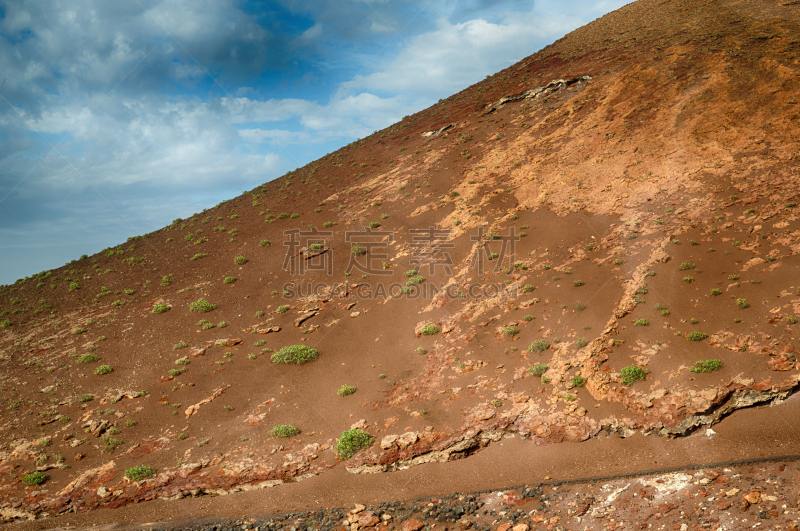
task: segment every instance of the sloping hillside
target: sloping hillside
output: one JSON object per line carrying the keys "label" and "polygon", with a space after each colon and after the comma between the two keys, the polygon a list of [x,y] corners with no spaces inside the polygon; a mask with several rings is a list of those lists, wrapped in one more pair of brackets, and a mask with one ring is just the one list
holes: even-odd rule
{"label": "sloping hillside", "polygon": [[[513,436],[532,448],[609,436],[681,437],[720,422],[737,408],[783,401],[800,383],[795,335],[800,317],[800,3],[783,1],[640,0],[560,39],[545,49],[424,111],[225,203],[128,242],[1,288],[0,515],[9,520],[109,508],[157,498],[170,500],[272,487],[317,475],[387,473],[419,465],[468,458]],[[758,448],[761,441],[742,439],[741,445]]]}

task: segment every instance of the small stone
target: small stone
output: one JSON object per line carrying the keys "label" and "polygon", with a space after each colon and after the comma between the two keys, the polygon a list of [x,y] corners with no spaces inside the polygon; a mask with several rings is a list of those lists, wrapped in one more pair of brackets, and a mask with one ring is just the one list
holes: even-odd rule
{"label": "small stone", "polygon": [[496,528],[496,531],[509,531],[510,528],[511,530],[512,525],[509,523],[503,523]]}
{"label": "small stone", "polygon": [[[364,505],[360,504],[355,504],[353,509],[349,512],[352,514],[357,514],[365,510],[366,508]],[[364,420],[360,421],[358,422],[364,422],[362,421]]]}
{"label": "small stone", "polygon": [[524,524],[520,524],[513,526],[512,531],[526,531],[530,530],[528,525],[523,523]]}
{"label": "small stone", "polygon": [[761,495],[760,491],[754,490],[745,496],[745,499],[751,504],[756,504],[760,503],[761,499]]}
{"label": "small stone", "polygon": [[424,523],[420,520],[412,517],[412,518],[408,519],[403,522],[401,526],[400,531],[417,531],[423,527]]}
{"label": "small stone", "polygon": [[376,525],[380,523],[380,519],[371,512],[367,510],[359,515],[358,523],[359,527],[371,527]]}
{"label": "small stone", "polygon": [[705,436],[708,437],[712,437],[717,434],[716,433],[713,429],[709,428],[708,428],[705,433]]}
{"label": "small stone", "polygon": [[736,488],[734,488],[725,492],[726,496],[730,497],[735,496],[739,491],[740,493],[740,489]]}

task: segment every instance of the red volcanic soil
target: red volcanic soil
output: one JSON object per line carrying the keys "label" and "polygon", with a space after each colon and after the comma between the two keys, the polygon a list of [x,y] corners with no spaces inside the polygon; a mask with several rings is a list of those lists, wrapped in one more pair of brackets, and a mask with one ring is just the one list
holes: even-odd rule
{"label": "red volcanic soil", "polygon": [[[796,453],[797,417],[792,405],[800,380],[795,333],[800,315],[800,167],[800,4],[788,1],[639,1],[574,32],[504,71],[394,125],[207,211],[60,268],[28,277],[0,290],[0,400],[0,517],[39,528],[202,515],[232,516],[440,495],[545,481],[525,459],[553,465],[552,478],[587,477],[606,459],[615,473]],[[275,363],[290,346],[313,348],[307,364]],[[345,453],[343,432],[357,429],[368,435],[364,444]],[[581,492],[608,497],[600,484],[586,485]],[[273,427],[292,425],[300,432],[283,438]],[[525,525],[560,525],[535,521],[526,506]]]}

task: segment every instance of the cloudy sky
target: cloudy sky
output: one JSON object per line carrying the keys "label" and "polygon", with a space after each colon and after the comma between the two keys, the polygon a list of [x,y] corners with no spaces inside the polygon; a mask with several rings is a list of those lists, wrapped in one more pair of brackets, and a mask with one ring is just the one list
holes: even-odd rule
{"label": "cloudy sky", "polygon": [[626,4],[630,0],[166,0],[0,0],[0,215],[0,284],[5,284],[153,230],[214,205],[384,127],[522,59],[574,29]]}

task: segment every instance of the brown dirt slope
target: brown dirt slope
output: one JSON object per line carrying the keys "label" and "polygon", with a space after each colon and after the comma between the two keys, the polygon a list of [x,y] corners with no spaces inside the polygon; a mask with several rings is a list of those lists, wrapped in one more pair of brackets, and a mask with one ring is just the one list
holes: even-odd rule
{"label": "brown dirt slope", "polygon": [[[38,518],[157,499],[170,500],[274,487],[316,476],[351,477],[467,458],[515,436],[532,445],[578,442],[607,435],[678,437],[718,424],[737,408],[782,402],[799,387],[795,321],[800,317],[800,159],[800,3],[784,0],[640,0],[578,30],[507,69],[394,125],[209,210],[97,254],[19,281],[0,290],[0,400],[0,516],[8,520]],[[300,366],[272,363],[274,353],[291,344],[317,349],[318,358]],[[373,442],[348,459],[336,451],[337,439],[350,428],[364,430]],[[140,480],[123,472],[141,464],[154,473]],[[273,428],[288,423],[300,433],[279,438]],[[193,301],[210,302],[207,313],[192,312]],[[781,428],[794,432],[797,422],[787,416]],[[355,386],[355,394],[338,396],[342,385]]]}

